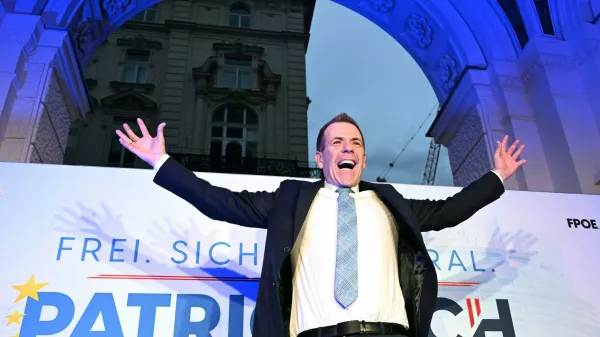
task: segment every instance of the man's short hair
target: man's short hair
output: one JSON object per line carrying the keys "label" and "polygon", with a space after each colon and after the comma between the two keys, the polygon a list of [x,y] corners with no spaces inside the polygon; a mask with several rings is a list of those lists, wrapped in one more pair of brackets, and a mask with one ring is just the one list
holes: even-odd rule
{"label": "man's short hair", "polygon": [[322,139],[324,135],[325,130],[332,124],[337,123],[348,123],[354,125],[358,130],[361,136],[363,143],[364,148],[364,137],[362,132],[355,120],[345,113],[340,113],[333,118],[325,124],[323,125],[318,134],[316,142],[316,148],[317,152],[322,152],[324,148],[322,143]]}

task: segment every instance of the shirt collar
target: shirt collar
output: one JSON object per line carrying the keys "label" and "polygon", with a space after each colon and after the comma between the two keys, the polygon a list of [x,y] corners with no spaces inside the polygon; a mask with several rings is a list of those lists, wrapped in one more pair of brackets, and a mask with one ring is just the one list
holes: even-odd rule
{"label": "shirt collar", "polygon": [[[340,187],[331,184],[326,181],[325,180],[324,186],[326,189],[331,190],[335,192]],[[351,189],[354,193],[358,193],[359,191],[359,187],[357,184],[355,187],[354,185]]]}

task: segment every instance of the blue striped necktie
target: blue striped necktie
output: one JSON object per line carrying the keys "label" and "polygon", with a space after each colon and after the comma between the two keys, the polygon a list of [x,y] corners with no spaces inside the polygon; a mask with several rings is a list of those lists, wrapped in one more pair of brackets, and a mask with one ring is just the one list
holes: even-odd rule
{"label": "blue striped necktie", "polygon": [[351,188],[338,188],[338,216],[337,237],[336,258],[335,279],[334,294],[337,301],[345,308],[346,308],[355,301],[358,295],[358,281],[357,258],[358,243],[357,234],[357,219],[355,201],[350,195]]}

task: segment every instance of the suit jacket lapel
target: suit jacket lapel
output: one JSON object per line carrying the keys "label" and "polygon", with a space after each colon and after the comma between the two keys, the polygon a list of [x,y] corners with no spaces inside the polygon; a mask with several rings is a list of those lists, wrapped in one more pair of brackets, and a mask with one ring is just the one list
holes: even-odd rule
{"label": "suit jacket lapel", "polygon": [[312,203],[318,192],[320,188],[324,186],[324,180],[321,179],[315,182],[302,184],[301,187],[298,198],[295,215],[294,230],[294,239],[297,237],[307,216]]}

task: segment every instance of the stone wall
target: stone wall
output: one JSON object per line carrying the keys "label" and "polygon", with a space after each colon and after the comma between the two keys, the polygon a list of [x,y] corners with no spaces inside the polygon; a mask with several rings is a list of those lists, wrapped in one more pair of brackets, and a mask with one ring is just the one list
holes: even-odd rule
{"label": "stone wall", "polygon": [[451,168],[453,173],[455,186],[465,186],[488,172],[492,167],[492,159],[488,153],[484,128],[477,108],[473,107],[468,113],[458,131],[448,145],[448,150]]}
{"label": "stone wall", "polygon": [[46,84],[41,103],[38,108],[39,121],[33,135],[31,142],[31,147],[27,161],[36,163],[63,164],[64,154],[66,147],[69,130],[71,122],[63,94],[60,88],[56,77],[53,71],[50,71],[47,77]]}

